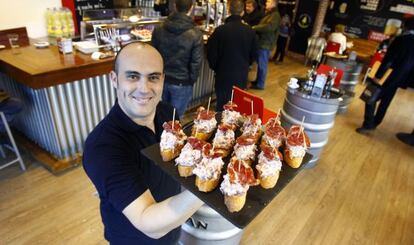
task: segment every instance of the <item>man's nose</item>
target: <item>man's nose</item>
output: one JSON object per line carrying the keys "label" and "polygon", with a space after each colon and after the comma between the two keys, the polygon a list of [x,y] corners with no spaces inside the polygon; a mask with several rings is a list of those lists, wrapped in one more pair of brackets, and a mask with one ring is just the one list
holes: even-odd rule
{"label": "man's nose", "polygon": [[138,90],[142,93],[146,93],[150,91],[150,84],[147,77],[146,76],[142,76],[140,82],[138,84]]}

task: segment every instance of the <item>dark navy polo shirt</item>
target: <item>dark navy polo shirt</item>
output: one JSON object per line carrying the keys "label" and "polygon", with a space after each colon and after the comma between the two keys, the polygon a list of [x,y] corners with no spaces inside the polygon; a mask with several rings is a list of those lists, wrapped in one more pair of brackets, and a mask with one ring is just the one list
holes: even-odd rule
{"label": "dark navy polo shirt", "polygon": [[[163,130],[162,125],[165,121],[172,120],[173,108],[161,101],[157,106],[154,122],[155,126],[155,134],[148,128],[135,123],[124,113],[116,102],[108,114],[89,135],[86,141],[83,156],[83,165],[86,172],[98,191],[101,202],[100,208],[104,229],[105,238],[112,244],[169,244],[177,241],[180,233],[179,227],[158,240],[154,240],[136,229],[122,213],[123,209],[136,199],[149,188],[155,200],[159,202],[180,193],[180,185],[155,165],[140,154],[140,150],[160,141],[160,136]],[[153,222],[151,219],[146,222]]]}

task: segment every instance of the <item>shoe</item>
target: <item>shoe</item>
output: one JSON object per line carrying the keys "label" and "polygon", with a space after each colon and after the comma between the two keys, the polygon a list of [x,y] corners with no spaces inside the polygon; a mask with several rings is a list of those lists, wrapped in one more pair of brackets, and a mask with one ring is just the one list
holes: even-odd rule
{"label": "shoe", "polygon": [[281,63],[281,62],[276,60],[272,62],[276,65],[282,64]]}
{"label": "shoe", "polygon": [[257,86],[257,84],[253,85],[249,88],[251,89],[260,90],[264,90],[264,88]]}
{"label": "shoe", "polygon": [[414,146],[414,135],[412,132],[411,134],[407,133],[397,133],[396,136],[399,140],[408,145],[413,146]]}
{"label": "shoe", "polygon": [[375,130],[375,126],[374,128],[369,127],[371,128],[365,127],[359,127],[361,128],[357,128],[356,131],[356,132],[360,134],[367,135],[373,131]]}

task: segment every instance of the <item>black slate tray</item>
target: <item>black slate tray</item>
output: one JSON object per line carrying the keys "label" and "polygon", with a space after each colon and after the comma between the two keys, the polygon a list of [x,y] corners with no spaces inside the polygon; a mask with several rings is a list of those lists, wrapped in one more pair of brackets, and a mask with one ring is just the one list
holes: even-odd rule
{"label": "black slate tray", "polygon": [[[163,162],[160,152],[159,144],[155,144],[142,150],[141,153],[153,162],[182,185],[185,188],[190,191],[202,200],[206,204],[216,211],[235,226],[242,229],[250,223],[275,197],[306,165],[312,158],[312,154],[306,153],[301,167],[297,169],[291,168],[290,166],[283,162],[282,167],[278,181],[275,187],[271,189],[263,189],[260,185],[250,187],[248,191],[245,205],[241,211],[233,213],[230,213],[224,203],[224,196],[220,191],[218,186],[214,191],[207,193],[200,192],[195,184],[195,176],[185,178],[179,176],[178,170],[175,164],[174,160],[169,162]],[[224,159],[225,165],[223,168],[220,183],[222,182],[223,176],[226,172],[229,157]],[[251,166],[254,168],[256,162]]]}

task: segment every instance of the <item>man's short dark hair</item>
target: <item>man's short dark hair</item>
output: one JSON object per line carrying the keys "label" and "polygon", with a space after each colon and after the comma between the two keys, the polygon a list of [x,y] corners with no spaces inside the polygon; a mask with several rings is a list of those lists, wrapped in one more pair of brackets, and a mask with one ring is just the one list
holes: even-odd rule
{"label": "man's short dark hair", "polygon": [[256,0],[246,0],[245,3],[245,5],[249,4],[253,5],[254,9],[255,8],[257,7],[257,3]]}
{"label": "man's short dark hair", "polygon": [[193,2],[192,0],[177,0],[175,1],[176,9],[177,11],[181,13],[186,13],[191,9]]}
{"label": "man's short dark hair", "polygon": [[229,9],[232,16],[233,15],[240,15],[244,10],[244,4],[243,0],[231,0]]}

